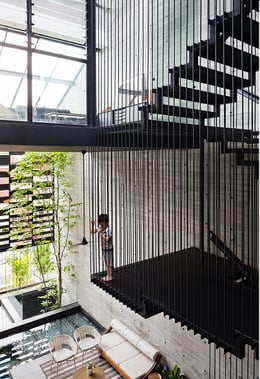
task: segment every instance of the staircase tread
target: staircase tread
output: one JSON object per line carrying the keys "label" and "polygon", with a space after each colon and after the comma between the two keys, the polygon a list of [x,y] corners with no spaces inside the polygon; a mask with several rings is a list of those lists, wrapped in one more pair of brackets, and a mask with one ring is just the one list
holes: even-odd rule
{"label": "staircase tread", "polygon": [[161,114],[165,115],[169,115],[177,117],[180,117],[196,119],[203,119],[215,117],[217,116],[217,113],[215,112],[208,111],[197,109],[186,108],[178,106],[172,106],[164,104],[160,107],[158,107],[154,104],[150,104],[142,106],[138,109],[143,110],[147,109],[148,113]]}
{"label": "staircase tread", "polygon": [[231,103],[235,100],[232,97],[205,91],[185,87],[177,86],[173,87],[169,86],[164,86],[162,87],[153,89],[153,93],[162,90],[163,96],[172,97],[176,99],[181,99],[191,101],[204,103],[206,104],[217,105],[225,103]]}
{"label": "staircase tread", "polygon": [[243,19],[243,34],[242,36],[241,24],[239,23],[235,23],[228,28],[226,28],[225,33],[229,33],[230,36],[240,40],[244,42],[257,48],[259,47],[259,23],[256,21],[247,17]]}
{"label": "staircase tread", "polygon": [[230,89],[249,87],[251,85],[250,80],[246,79],[242,79],[241,77],[232,75],[201,66],[197,66],[193,68],[188,64],[181,66],[181,70],[178,66],[172,69],[169,69],[169,73],[179,73],[181,77],[203,83],[212,85],[218,87]]}
{"label": "staircase tread", "polygon": [[[218,33],[223,32],[225,33],[225,38],[233,37],[242,41],[250,45],[257,47],[259,47],[259,23],[255,20],[249,17],[241,17],[241,15],[233,16],[233,12],[229,12],[224,15],[220,16],[217,15],[215,19],[211,19],[208,21],[210,25],[217,28]],[[243,22],[243,29],[241,29],[241,22]],[[241,34],[243,30],[243,35]]]}
{"label": "staircase tread", "polygon": [[196,50],[198,55],[205,58],[224,64],[228,66],[250,72],[251,71],[257,71],[259,68],[259,58],[252,54],[224,43],[223,43],[222,38],[216,43],[208,43],[208,41],[201,41],[201,43],[197,45]]}

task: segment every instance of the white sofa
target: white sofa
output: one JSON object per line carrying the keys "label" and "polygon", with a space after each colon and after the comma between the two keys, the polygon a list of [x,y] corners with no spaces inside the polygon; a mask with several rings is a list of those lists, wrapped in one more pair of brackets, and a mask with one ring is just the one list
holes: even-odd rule
{"label": "white sofa", "polygon": [[133,379],[146,378],[150,372],[152,372],[161,359],[161,354],[155,347],[143,339],[137,334],[117,319],[113,319],[110,326],[106,332],[102,334],[100,342],[98,346],[99,351],[103,357],[105,359],[116,369],[123,378],[128,379]]}

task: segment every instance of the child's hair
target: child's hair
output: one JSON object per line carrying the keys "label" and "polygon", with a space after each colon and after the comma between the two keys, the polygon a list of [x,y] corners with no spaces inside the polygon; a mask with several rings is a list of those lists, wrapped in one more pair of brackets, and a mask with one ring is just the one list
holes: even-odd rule
{"label": "child's hair", "polygon": [[109,219],[108,215],[106,214],[102,214],[98,215],[98,223],[101,224],[99,223],[104,222],[108,223]]}

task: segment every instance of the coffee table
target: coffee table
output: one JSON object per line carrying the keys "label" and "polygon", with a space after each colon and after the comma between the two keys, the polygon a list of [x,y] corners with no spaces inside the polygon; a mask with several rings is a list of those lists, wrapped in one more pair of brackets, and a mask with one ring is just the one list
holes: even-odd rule
{"label": "coffee table", "polygon": [[93,368],[93,373],[92,375],[88,375],[88,372],[86,366],[83,366],[75,371],[73,375],[73,379],[105,379],[105,375],[104,371],[101,367],[95,366],[94,370]]}

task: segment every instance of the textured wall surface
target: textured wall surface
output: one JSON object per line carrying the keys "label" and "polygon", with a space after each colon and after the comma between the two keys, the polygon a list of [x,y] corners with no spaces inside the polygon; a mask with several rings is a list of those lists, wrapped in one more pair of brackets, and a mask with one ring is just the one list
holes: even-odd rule
{"label": "textured wall surface", "polygon": [[[193,331],[187,331],[187,327],[181,327],[180,323],[175,323],[174,319],[170,320],[162,314],[156,315],[148,319],[143,318],[102,290],[90,282],[90,266],[91,254],[95,254],[96,250],[95,236],[90,236],[88,231],[89,223],[89,212],[87,212],[87,233],[88,245],[76,247],[75,264],[76,279],[73,283],[75,290],[75,298],[85,310],[101,324],[105,327],[108,327],[112,318],[118,318],[150,342],[160,349],[164,357],[164,361],[171,367],[178,363],[182,370],[189,378],[195,379],[208,378],[256,378],[258,371],[258,362],[254,358],[254,354],[249,347],[246,347],[246,356],[242,361],[228,353],[224,354],[221,348],[217,349],[214,344],[208,344],[208,339],[201,339],[200,335],[194,335]],[[79,178],[82,178],[82,163],[80,154],[75,154],[75,160],[74,169],[70,171],[74,178],[75,187],[74,194],[80,202],[82,197],[82,183],[79,182]],[[77,242],[81,240],[82,222],[82,215],[79,214],[78,230],[73,233],[73,238]],[[88,191],[88,186],[90,177],[86,174],[87,210],[93,206],[91,204],[92,196]]]}

